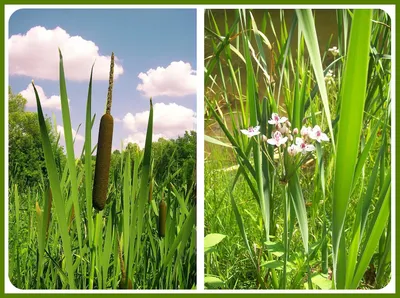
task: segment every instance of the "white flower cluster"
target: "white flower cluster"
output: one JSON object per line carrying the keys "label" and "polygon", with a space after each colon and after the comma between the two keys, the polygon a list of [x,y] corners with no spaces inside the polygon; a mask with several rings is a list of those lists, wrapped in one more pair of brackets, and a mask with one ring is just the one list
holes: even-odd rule
{"label": "white flower cluster", "polygon": [[[269,139],[263,135],[263,140],[265,140],[268,144],[279,147],[286,147],[288,141],[295,141],[287,148],[289,156],[294,156],[299,153],[305,154],[314,150],[315,150],[315,146],[310,143],[316,141],[320,143],[322,141],[330,141],[327,135],[321,131],[321,128],[317,125],[314,126],[314,128],[303,126],[300,131],[296,128],[293,129],[293,131],[290,130],[291,124],[286,117],[279,117],[279,114],[273,113],[271,118],[268,122],[269,124],[274,125],[275,129],[272,133],[272,137]],[[258,126],[254,127],[250,127],[246,130],[244,129],[240,131],[249,137],[251,137],[260,134],[259,128],[261,127]],[[300,138],[298,136],[300,132]]]}
{"label": "white flower cluster", "polygon": [[325,78],[324,78],[327,83],[327,85],[329,85],[334,84],[335,80],[335,75],[334,75],[332,70],[328,70],[328,72],[325,76]]}
{"label": "white flower cluster", "polygon": [[339,51],[337,47],[336,46],[332,46],[334,47],[328,49],[329,53],[330,51],[335,58],[339,53]]}

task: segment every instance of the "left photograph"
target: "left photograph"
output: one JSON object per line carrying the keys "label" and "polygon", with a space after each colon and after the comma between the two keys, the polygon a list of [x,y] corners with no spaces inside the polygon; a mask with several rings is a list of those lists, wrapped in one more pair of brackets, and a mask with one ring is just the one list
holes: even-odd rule
{"label": "left photograph", "polygon": [[196,9],[32,9],[15,10],[9,20],[6,41],[8,68],[8,141],[8,207],[6,211],[8,238],[8,277],[13,286],[19,289],[67,290],[71,289],[94,290],[196,289],[196,88],[197,84],[196,45]]}

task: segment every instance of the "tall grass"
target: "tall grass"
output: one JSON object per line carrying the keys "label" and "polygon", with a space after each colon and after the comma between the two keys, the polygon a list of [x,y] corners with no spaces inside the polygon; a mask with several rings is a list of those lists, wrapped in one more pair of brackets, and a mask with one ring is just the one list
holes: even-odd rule
{"label": "tall grass", "polygon": [[[205,100],[208,123],[217,122],[222,135],[208,135],[206,139],[214,150],[222,145],[229,151],[238,167],[225,187],[247,256],[252,267],[253,287],[281,289],[294,288],[350,289],[361,288],[380,288],[390,280],[390,257],[388,252],[390,243],[390,157],[388,150],[390,144],[390,18],[382,11],[360,10],[336,10],[339,51],[335,51],[332,38],[324,45],[319,44],[318,28],[311,10],[297,10],[293,12],[291,22],[287,26],[286,10],[277,11],[278,23],[273,21],[270,13],[250,10],[218,11],[206,11],[206,45],[212,50],[205,62]],[[285,146],[272,146],[268,143],[275,128],[269,122],[274,112],[291,122],[290,132],[295,135],[294,128],[319,125],[328,136],[329,142],[314,142],[315,149],[304,155],[289,152],[290,134]],[[212,251],[218,258],[214,259],[214,265],[207,263],[207,273],[224,281],[223,271],[215,262],[235,265],[235,259],[225,260],[219,249],[230,250],[223,244],[232,242],[224,241]],[[248,209],[242,202],[248,199],[235,194],[235,189],[244,183],[249,190],[259,209]],[[263,234],[259,240],[254,239],[250,222],[242,219],[249,212],[262,221]],[[257,126],[260,133],[247,135],[241,132]],[[218,233],[220,228],[208,225],[206,233]],[[219,156],[212,152],[209,162],[213,162]],[[272,32],[273,41],[265,35],[266,30]],[[206,188],[219,188],[220,186],[205,184]],[[348,208],[355,208],[356,213],[347,213]],[[206,201],[219,199],[206,195]],[[227,281],[222,287],[236,285]],[[379,278],[367,279],[368,274]]]}
{"label": "tall grass", "polygon": [[[10,190],[10,236],[10,255],[9,278],[17,288],[31,289],[190,289],[195,287],[196,275],[196,261],[195,196],[193,182],[175,186],[172,182],[173,173],[164,181],[154,181],[155,186],[152,190],[152,200],[149,202],[149,182],[152,177],[152,148],[153,110],[151,98],[145,148],[131,158],[129,150],[121,151],[121,168],[114,168],[108,187],[106,206],[102,211],[94,210],[92,204],[92,193],[93,179],[92,154],[97,146],[92,146],[91,131],[95,118],[92,112],[92,81],[93,65],[90,77],[86,107],[85,136],[84,150],[79,161],[74,155],[74,143],[70,118],[62,56],[60,51],[60,90],[65,138],[66,144],[67,166],[59,171],[55,163],[53,154],[39,96],[34,85],[42,141],[49,181],[33,189],[25,189],[20,185],[14,184]],[[158,203],[164,199],[168,207],[165,215],[167,232],[165,238],[158,237]],[[21,217],[21,211],[29,216],[29,222]],[[25,199],[21,205],[21,196]],[[24,249],[20,250],[23,242]]]}

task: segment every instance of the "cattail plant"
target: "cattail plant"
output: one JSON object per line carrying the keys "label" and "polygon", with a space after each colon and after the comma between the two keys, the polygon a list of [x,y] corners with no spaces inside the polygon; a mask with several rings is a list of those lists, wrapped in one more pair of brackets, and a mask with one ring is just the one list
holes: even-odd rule
{"label": "cattail plant", "polygon": [[161,237],[165,237],[166,224],[167,206],[167,205],[163,198],[159,204],[159,236]]}
{"label": "cattail plant", "polygon": [[108,187],[109,173],[111,154],[113,127],[113,118],[111,112],[113,79],[114,61],[114,53],[112,53],[111,58],[108,93],[106,112],[101,119],[98,140],[97,152],[95,170],[93,190],[93,206],[99,211],[103,210],[105,206]]}

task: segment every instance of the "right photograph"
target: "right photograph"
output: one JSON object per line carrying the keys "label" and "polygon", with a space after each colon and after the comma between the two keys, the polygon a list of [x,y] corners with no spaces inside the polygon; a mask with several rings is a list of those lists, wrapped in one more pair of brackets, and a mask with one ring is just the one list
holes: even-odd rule
{"label": "right photograph", "polygon": [[205,10],[204,105],[205,132],[204,155],[204,254],[205,289],[324,290],[369,290],[386,288],[393,277],[392,251],[395,214],[391,204],[392,142],[392,91],[391,20],[387,11],[375,9],[212,9]]}

